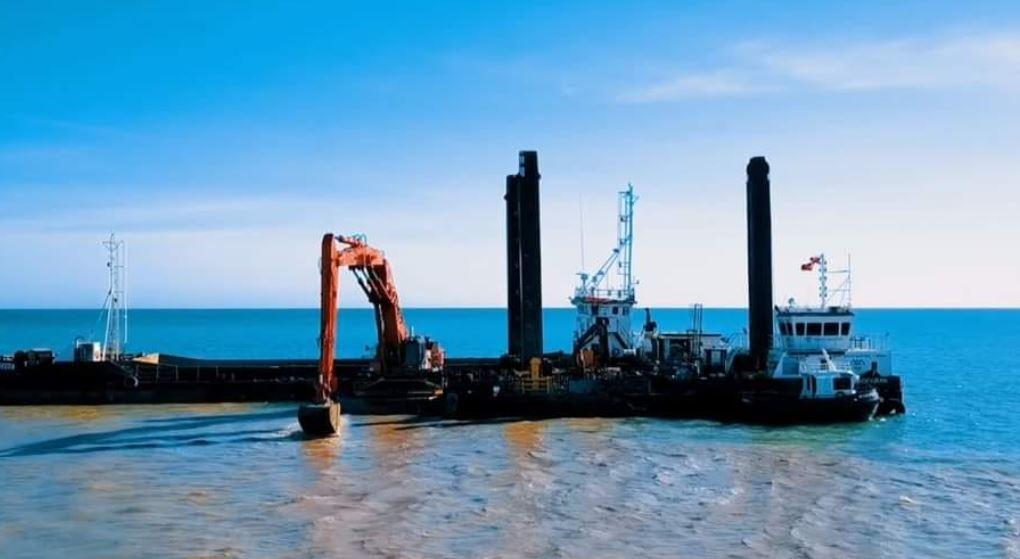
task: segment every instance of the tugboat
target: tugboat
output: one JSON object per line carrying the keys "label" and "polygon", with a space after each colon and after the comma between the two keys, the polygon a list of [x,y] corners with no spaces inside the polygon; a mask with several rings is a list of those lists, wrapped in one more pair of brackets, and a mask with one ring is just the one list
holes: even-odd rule
{"label": "tugboat", "polygon": [[[798,306],[791,298],[786,307],[777,309],[776,320],[780,343],[775,349],[775,364],[773,378],[799,377],[803,379],[802,398],[866,395],[873,389],[879,397],[881,409],[875,408],[881,415],[902,413],[904,409],[898,377],[891,376],[892,364],[891,353],[886,346],[870,337],[856,333],[854,322],[855,316],[851,306],[851,272],[849,260],[845,269],[833,271],[828,270],[828,262],[824,253],[812,257],[800,267],[802,271],[818,270],[819,292],[819,307]],[[844,276],[843,282],[830,294],[827,284],[829,273]],[[833,296],[839,297],[838,304],[832,304]]]}
{"label": "tugboat", "polygon": [[[772,389],[745,395],[742,401],[754,415],[762,415],[775,422],[797,421],[801,422],[868,421],[878,410],[881,398],[874,386],[860,380],[865,373],[876,375],[891,368],[891,357],[888,351],[880,348],[867,337],[854,335],[854,314],[850,305],[850,267],[832,272],[846,278],[833,294],[843,297],[838,304],[831,304],[827,282],[829,271],[825,254],[819,254],[800,267],[804,272],[818,268],[820,304],[816,307],[798,306],[792,298],[784,308],[776,307],[776,327],[778,331],[778,342],[770,352],[769,365]],[[799,391],[791,400],[792,391]]]}

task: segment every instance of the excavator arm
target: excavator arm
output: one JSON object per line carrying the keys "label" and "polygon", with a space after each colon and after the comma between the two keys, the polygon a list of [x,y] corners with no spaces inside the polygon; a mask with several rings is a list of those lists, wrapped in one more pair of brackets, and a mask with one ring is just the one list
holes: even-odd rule
{"label": "excavator arm", "polygon": [[318,369],[319,375],[319,399],[323,402],[328,402],[337,387],[336,379],[333,373],[334,369],[337,322],[337,308],[339,292],[339,279],[338,268],[334,265],[338,251],[332,234],[325,234],[322,240],[320,265],[321,269],[320,314],[320,330],[319,334],[320,356]]}
{"label": "excavator arm", "polygon": [[379,371],[384,375],[406,368],[429,369],[442,367],[444,356],[441,348],[433,341],[416,339],[411,335],[404,318],[391,268],[382,251],[368,245],[363,238],[326,234],[322,240],[319,381],[320,379],[320,400],[329,401],[338,387],[334,367],[337,333],[337,307],[339,295],[339,274],[343,268],[350,269],[374,308],[378,341],[377,364]]}
{"label": "excavator arm", "polygon": [[391,268],[382,251],[368,245],[363,238],[326,234],[321,241],[320,355],[318,368],[319,384],[316,404],[300,406],[298,413],[299,423],[306,434],[313,436],[328,436],[336,433],[339,427],[340,407],[336,396],[339,384],[335,371],[335,362],[340,273],[343,268],[350,269],[374,308],[378,343],[375,369],[385,376],[400,373],[417,373],[440,370],[443,366],[445,357],[440,345],[426,338],[412,336],[405,322]]}

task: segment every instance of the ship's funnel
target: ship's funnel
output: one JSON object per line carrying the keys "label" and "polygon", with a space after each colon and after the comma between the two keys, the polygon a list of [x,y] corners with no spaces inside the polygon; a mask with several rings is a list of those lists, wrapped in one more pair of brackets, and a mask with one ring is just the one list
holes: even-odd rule
{"label": "ship's funnel", "polygon": [[771,228],[771,216],[769,166],[764,157],[759,156],[751,158],[747,168],[748,267],[749,305],[749,339],[752,370],[756,372],[764,370],[773,341],[773,302],[772,279]]}
{"label": "ship's funnel", "polygon": [[541,246],[540,223],[539,181],[537,151],[521,151],[519,155],[519,169],[517,174],[508,176],[506,193],[507,225],[508,319],[508,353],[526,362],[533,357],[541,357],[543,353],[542,305],[541,292]]}

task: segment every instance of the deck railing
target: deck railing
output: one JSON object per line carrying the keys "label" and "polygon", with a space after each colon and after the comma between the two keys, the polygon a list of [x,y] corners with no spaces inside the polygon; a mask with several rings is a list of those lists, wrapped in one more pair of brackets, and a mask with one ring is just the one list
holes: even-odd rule
{"label": "deck railing", "polygon": [[850,338],[850,349],[865,350],[884,351],[888,346],[888,334],[885,334],[879,337],[867,336],[856,336]]}

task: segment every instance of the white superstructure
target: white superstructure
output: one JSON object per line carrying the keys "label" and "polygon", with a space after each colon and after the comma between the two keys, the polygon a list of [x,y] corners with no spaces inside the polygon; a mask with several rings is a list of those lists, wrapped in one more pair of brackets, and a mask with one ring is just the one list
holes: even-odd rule
{"label": "white superstructure", "polygon": [[[777,308],[776,318],[777,340],[769,358],[773,378],[804,378],[802,397],[822,398],[854,394],[860,375],[870,372],[885,374],[891,373],[891,355],[885,346],[855,332],[855,315],[850,305],[850,269],[829,271],[825,255],[813,256],[801,269],[809,272],[817,267],[819,274],[819,306],[799,306],[791,299],[786,307]],[[829,273],[843,275],[845,281],[830,294],[827,283]],[[836,304],[832,304],[833,295],[841,297]]]}
{"label": "white superstructure", "polygon": [[[627,189],[618,193],[617,245],[602,266],[593,274],[583,271],[578,274],[580,282],[570,300],[577,310],[575,337],[575,351],[599,348],[611,356],[618,356],[634,351],[638,344],[638,339],[633,330],[631,321],[636,300],[632,267],[634,205],[637,199],[632,185],[628,184]],[[597,347],[604,342],[607,348]]]}

